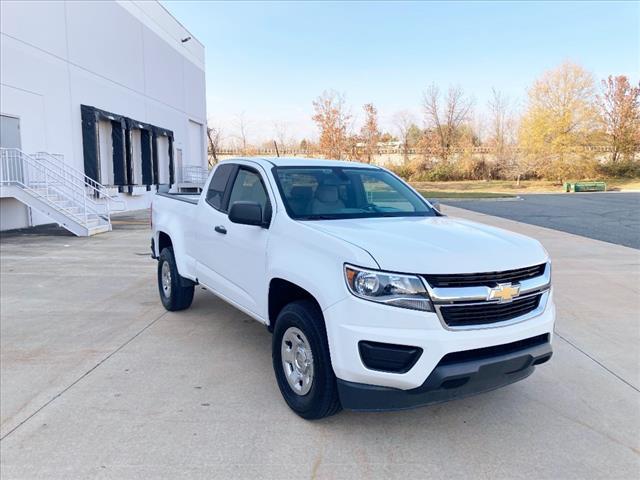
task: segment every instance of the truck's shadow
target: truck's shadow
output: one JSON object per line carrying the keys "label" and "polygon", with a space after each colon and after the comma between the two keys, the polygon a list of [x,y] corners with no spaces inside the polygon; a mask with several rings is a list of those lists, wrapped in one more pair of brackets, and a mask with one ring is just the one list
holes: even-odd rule
{"label": "truck's shadow", "polygon": [[[206,328],[202,333],[211,336],[210,341],[212,345],[222,342],[225,349],[230,349],[236,352],[238,371],[254,372],[253,377],[259,379],[253,388],[260,390],[266,406],[261,408],[277,408],[285,405],[276,385],[272,369],[271,352],[272,336],[264,326],[212,294],[198,288],[192,307],[188,310],[189,314],[184,321],[207,324],[210,328]],[[513,385],[493,391],[457,400],[407,410],[387,412],[362,412],[344,411],[333,417],[313,422],[305,422],[314,429],[328,426],[346,432],[353,428],[367,434],[367,431],[376,432],[399,433],[406,431],[408,424],[413,428],[428,428],[437,431],[441,428],[450,432],[453,424],[465,429],[478,420],[478,416],[489,417],[496,415],[502,410],[511,410],[510,405],[517,401],[518,391],[527,384],[526,380],[520,385]],[[287,409],[287,414],[283,420],[294,422],[304,421]]]}

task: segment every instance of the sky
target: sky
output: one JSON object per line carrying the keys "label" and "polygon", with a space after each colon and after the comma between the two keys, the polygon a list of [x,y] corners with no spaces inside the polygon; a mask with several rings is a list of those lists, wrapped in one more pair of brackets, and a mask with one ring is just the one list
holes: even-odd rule
{"label": "sky", "polygon": [[354,116],[354,129],[363,120],[362,105],[371,102],[378,108],[381,128],[393,132],[395,113],[404,109],[412,112],[420,126],[423,122],[421,104],[423,92],[433,82],[445,91],[450,84],[460,86],[474,101],[477,119],[485,115],[492,87],[507,95],[516,109],[524,108],[527,90],[538,76],[567,60],[580,64],[598,80],[610,75],[625,74],[637,82],[640,75],[640,2],[260,2],[162,1],[162,3],[206,48],[207,113],[210,124],[222,127],[225,138],[232,139],[236,135],[240,117],[244,115],[250,141],[257,143],[274,137],[276,122],[291,138],[318,137],[312,119],[312,101],[324,91],[332,89],[344,94]]}

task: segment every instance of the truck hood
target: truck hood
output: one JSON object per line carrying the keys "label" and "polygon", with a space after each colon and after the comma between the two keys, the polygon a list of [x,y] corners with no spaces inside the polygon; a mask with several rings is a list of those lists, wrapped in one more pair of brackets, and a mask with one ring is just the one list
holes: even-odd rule
{"label": "truck hood", "polygon": [[309,221],[305,223],[310,227],[358,246],[371,254],[381,269],[399,272],[428,274],[471,273],[509,270],[544,263],[548,258],[546,251],[538,241],[525,236],[501,229],[465,220],[448,217],[408,217],[398,218],[379,218]]}

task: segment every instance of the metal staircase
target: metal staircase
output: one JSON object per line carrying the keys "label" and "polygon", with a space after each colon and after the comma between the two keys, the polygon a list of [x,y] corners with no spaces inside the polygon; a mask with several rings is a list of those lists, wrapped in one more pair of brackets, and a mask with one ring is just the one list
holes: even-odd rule
{"label": "metal staircase", "polygon": [[61,157],[44,152],[29,155],[18,149],[1,148],[0,153],[0,197],[12,197],[43,214],[49,216],[52,220],[78,236],[89,236],[111,230],[111,212],[126,210],[125,201],[109,195],[105,186],[89,178],[82,172],[64,163]]}

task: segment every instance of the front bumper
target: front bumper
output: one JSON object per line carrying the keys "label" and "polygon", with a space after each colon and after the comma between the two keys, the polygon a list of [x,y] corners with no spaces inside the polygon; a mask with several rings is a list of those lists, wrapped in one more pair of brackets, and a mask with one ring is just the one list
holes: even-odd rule
{"label": "front bumper", "polygon": [[[350,296],[324,310],[332,364],[338,381],[341,398],[346,408],[372,410],[405,408],[436,402],[496,388],[520,380],[531,374],[537,360],[551,353],[550,345],[555,317],[555,310],[552,291],[541,313],[524,321],[482,329],[452,330],[444,328],[436,314],[405,309],[375,303]],[[422,354],[408,371],[400,373],[367,369],[361,358],[358,345],[362,341],[411,346],[422,349]],[[548,334],[547,346],[506,358],[499,356],[477,363],[442,367],[438,364],[449,353],[478,349],[511,343]],[[470,378],[465,384],[455,388],[440,389],[438,381],[459,374]]]}
{"label": "front bumper", "polygon": [[364,411],[399,410],[446,401],[492,390],[521,380],[532,374],[535,366],[548,361],[552,354],[551,344],[548,340],[548,335],[542,335],[545,340],[536,345],[514,350],[486,358],[450,363],[439,363],[420,387],[408,390],[362,384],[338,379],[338,388],[342,406],[348,409]]}

